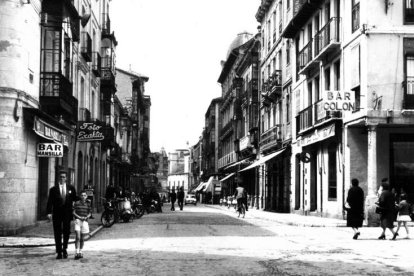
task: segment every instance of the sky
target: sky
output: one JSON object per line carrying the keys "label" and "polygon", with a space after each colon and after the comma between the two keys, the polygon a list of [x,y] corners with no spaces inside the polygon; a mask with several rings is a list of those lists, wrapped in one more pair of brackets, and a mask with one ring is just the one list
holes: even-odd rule
{"label": "sky", "polygon": [[115,31],[115,36],[118,42],[116,50],[116,67],[126,70],[132,70],[150,78],[145,87],[145,94],[151,96],[150,147],[152,152],[159,152],[162,147],[168,152],[193,146],[197,143],[204,127],[205,113],[213,98],[221,97],[221,87],[217,81],[221,71],[220,60],[225,60],[227,52],[232,41],[240,33],[246,31],[255,35],[259,23],[255,20],[255,15],[260,5],[260,0],[114,0],[110,11],[111,21],[111,29]]}

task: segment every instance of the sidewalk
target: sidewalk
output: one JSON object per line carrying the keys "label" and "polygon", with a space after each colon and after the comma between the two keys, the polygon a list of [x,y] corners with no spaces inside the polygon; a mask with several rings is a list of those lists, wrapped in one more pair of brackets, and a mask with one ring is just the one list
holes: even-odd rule
{"label": "sidewalk", "polygon": [[[253,208],[249,208],[245,215],[248,217],[270,221],[277,223],[296,226],[319,227],[346,227],[346,220],[313,216],[309,216],[287,213],[278,213],[260,210]],[[214,208],[234,213],[235,213],[234,207],[229,208],[225,206],[213,205],[206,205],[204,206]]]}
{"label": "sidewalk", "polygon": [[[28,247],[51,246],[55,246],[52,223],[47,220],[39,221],[36,225],[29,228],[23,232],[14,236],[0,237],[0,247]],[[98,232],[102,229],[101,220],[100,222],[101,214],[99,213],[94,213],[94,219],[89,219],[90,232],[86,239],[87,240],[94,236]],[[73,229],[73,221],[71,224],[71,233],[69,241],[69,244],[74,243],[75,235]]]}

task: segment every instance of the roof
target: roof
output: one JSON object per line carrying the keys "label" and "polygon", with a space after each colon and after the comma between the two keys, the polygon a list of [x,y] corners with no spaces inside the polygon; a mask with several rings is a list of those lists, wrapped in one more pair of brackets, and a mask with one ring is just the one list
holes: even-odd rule
{"label": "roof", "polygon": [[150,80],[148,79],[150,78],[142,74],[132,71],[133,70],[128,71],[118,68],[115,69],[120,72],[128,75],[132,77],[143,79],[146,81]]}

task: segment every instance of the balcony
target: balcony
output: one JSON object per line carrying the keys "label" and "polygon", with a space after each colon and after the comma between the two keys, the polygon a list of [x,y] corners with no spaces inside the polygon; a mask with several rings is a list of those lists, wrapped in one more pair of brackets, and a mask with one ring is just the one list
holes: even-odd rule
{"label": "balcony", "polygon": [[280,70],[275,70],[271,76],[268,81],[268,88],[269,96],[274,99],[275,99],[280,96],[281,96],[282,90],[282,71]]}
{"label": "balcony", "polygon": [[101,75],[101,57],[99,53],[97,52],[93,52],[92,57],[92,71],[95,75],[96,77],[100,77]]}
{"label": "balcony", "polygon": [[102,16],[102,38],[106,38],[110,36],[111,34],[111,23],[110,18],[108,13],[103,13]]}
{"label": "balcony", "polygon": [[314,42],[315,48],[315,59],[320,60],[327,56],[331,53],[336,51],[340,49],[341,42],[340,37],[340,18],[334,17],[329,20],[329,22],[315,35],[314,39],[315,43]]}
{"label": "balcony", "polygon": [[88,32],[82,32],[81,51],[81,53],[86,62],[88,62],[92,61],[92,40]]}
{"label": "balcony", "polygon": [[218,168],[221,168],[226,166],[237,161],[237,156],[236,152],[232,151],[232,152],[224,156],[218,160]]}
{"label": "balcony", "polygon": [[41,73],[40,82],[40,101],[41,109],[47,113],[51,115],[61,115],[68,120],[74,122],[78,121],[78,116],[77,112],[78,108],[78,100],[72,96],[72,83],[65,77],[59,73]]}
{"label": "balcony", "polygon": [[90,122],[91,120],[91,114],[89,110],[90,109],[84,108],[79,108],[79,115],[78,117],[79,121],[83,121]]}
{"label": "balcony", "polygon": [[314,40],[312,40],[308,42],[308,43],[299,53],[299,74],[306,74],[311,71],[315,69],[319,66],[319,61],[315,59],[314,60],[313,49]]}
{"label": "balcony", "polygon": [[285,38],[294,38],[296,35],[302,28],[305,24],[319,8],[325,0],[293,0],[293,17],[286,26],[281,36]]}
{"label": "balcony", "polygon": [[341,111],[328,111],[324,110],[322,106],[323,102],[324,101],[320,100],[319,101],[299,112],[299,114],[296,118],[297,135],[298,134],[324,122],[330,119],[339,118],[343,117]]}
{"label": "balcony", "polygon": [[278,146],[282,140],[281,133],[281,127],[280,125],[276,125],[268,130],[261,134],[260,138],[260,142],[259,144],[261,151],[266,151],[273,148]]}
{"label": "balcony", "polygon": [[115,64],[114,60],[115,58],[114,53],[114,49],[109,47],[102,47],[101,50],[102,57],[101,58],[101,87],[108,87],[115,90],[116,92],[115,85]]}

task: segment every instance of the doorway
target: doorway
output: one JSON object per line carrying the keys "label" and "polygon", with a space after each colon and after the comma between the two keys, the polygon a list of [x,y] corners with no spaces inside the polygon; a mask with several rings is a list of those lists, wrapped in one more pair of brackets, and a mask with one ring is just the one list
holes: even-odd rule
{"label": "doorway", "polygon": [[406,193],[410,202],[414,203],[414,134],[391,134],[390,138],[391,146],[391,158],[390,167],[391,188],[395,188],[397,194]]}

